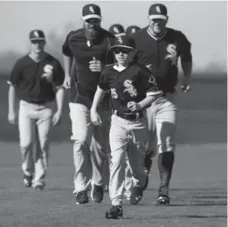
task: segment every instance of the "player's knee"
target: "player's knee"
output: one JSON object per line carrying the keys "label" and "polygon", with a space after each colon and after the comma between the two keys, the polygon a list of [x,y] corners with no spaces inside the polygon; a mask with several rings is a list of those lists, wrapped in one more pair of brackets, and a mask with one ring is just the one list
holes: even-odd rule
{"label": "player's knee", "polygon": [[33,146],[32,141],[29,141],[25,143],[20,143],[20,148],[22,152],[22,153],[26,153],[27,152],[31,149],[32,149],[32,144]]}

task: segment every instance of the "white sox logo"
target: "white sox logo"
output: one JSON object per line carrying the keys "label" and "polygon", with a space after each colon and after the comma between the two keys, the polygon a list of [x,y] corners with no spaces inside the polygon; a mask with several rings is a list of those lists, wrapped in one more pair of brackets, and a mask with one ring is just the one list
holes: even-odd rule
{"label": "white sox logo", "polygon": [[137,90],[133,85],[131,80],[125,80],[123,86],[124,84],[125,89],[124,90],[124,94],[125,92],[129,93],[130,96],[133,97],[135,96],[135,98],[138,94]]}
{"label": "white sox logo", "polygon": [[120,33],[118,28],[116,27],[114,27],[113,30],[115,33]]}
{"label": "white sox logo", "polygon": [[113,99],[117,99],[118,97],[118,95],[115,88],[111,88],[111,96]]}
{"label": "white sox logo", "polygon": [[165,60],[168,59],[172,64],[173,65],[177,65],[178,58],[177,49],[176,45],[174,44],[169,44],[166,49],[168,53],[165,58]]}
{"label": "white sox logo", "polygon": [[120,44],[123,44],[123,40],[121,36],[117,37],[117,38]]}
{"label": "white sox logo", "polygon": [[40,76],[43,78],[44,78],[50,82],[52,80],[53,72],[53,66],[48,64],[46,65],[45,65],[43,69],[44,71],[44,73]]}
{"label": "white sox logo", "polygon": [[39,35],[37,31],[34,31],[33,33],[35,37],[39,37]]}
{"label": "white sox logo", "polygon": [[95,13],[95,11],[93,7],[94,6],[89,6],[89,10],[91,13]]}
{"label": "white sox logo", "polygon": [[157,86],[157,83],[154,77],[152,75],[149,80],[149,84],[150,83],[154,85]]}
{"label": "white sox logo", "polygon": [[156,11],[161,14],[161,11],[160,6],[156,6]]}

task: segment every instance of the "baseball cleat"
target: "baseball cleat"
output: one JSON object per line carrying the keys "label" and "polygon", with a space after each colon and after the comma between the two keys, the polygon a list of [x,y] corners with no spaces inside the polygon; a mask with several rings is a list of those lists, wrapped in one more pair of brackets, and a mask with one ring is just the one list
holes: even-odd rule
{"label": "baseball cleat", "polygon": [[85,204],[89,202],[89,197],[88,199],[87,191],[80,191],[82,192],[78,192],[76,195],[76,203],[77,205],[81,204]]}
{"label": "baseball cleat", "polygon": [[34,177],[30,176],[24,175],[23,179],[23,183],[25,187],[31,187],[32,185],[32,178]]}
{"label": "baseball cleat", "polygon": [[123,217],[123,210],[121,205],[117,205],[119,206],[113,206],[106,212],[105,217],[107,219],[119,219]]}
{"label": "baseball cleat", "polygon": [[160,195],[157,199],[158,200],[154,203],[157,205],[169,205],[170,203],[170,198],[169,197],[164,195]]}
{"label": "baseball cleat", "polygon": [[132,192],[130,200],[130,204],[135,205],[137,205],[142,198],[143,196],[143,189],[137,186],[135,187],[134,187]]}
{"label": "baseball cleat", "polygon": [[91,198],[94,202],[99,203],[101,203],[103,199],[104,189],[103,191],[103,186],[99,186],[94,184],[90,184],[92,185],[91,194]]}

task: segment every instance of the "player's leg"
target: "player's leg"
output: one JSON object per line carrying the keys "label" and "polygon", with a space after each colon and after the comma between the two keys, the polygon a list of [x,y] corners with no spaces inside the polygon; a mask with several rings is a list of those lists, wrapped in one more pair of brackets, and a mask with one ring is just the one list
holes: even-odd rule
{"label": "player's leg", "polygon": [[125,127],[126,125],[126,121],[114,115],[113,114],[110,132],[110,140],[111,156],[110,171],[109,190],[109,194],[112,206],[106,213],[106,218],[109,219],[115,219],[119,218],[123,216],[122,202],[123,198],[124,187],[125,175],[126,149],[127,151],[128,142],[127,131]]}
{"label": "player's leg", "polygon": [[37,128],[36,139],[36,145],[35,166],[35,175],[33,181],[33,188],[36,189],[42,190],[43,189],[45,185],[45,180],[44,182],[46,172],[48,165],[49,145],[49,137],[52,124],[52,117],[53,113],[51,105],[47,104],[49,105],[41,107],[41,109],[37,111],[38,119],[36,124]]}
{"label": "player's leg", "polygon": [[22,170],[24,175],[23,182],[26,187],[30,187],[32,185],[32,181],[34,172],[33,152],[33,136],[35,125],[35,121],[31,116],[31,112],[33,111],[30,105],[24,101],[20,101],[19,108],[19,112],[18,123],[19,131],[20,147],[22,159],[22,166],[21,164]]}
{"label": "player's leg", "polygon": [[91,140],[92,135],[90,117],[88,108],[81,104],[71,103],[69,104],[70,112],[70,117],[72,125],[72,135],[70,139],[74,141],[73,150],[74,164],[75,168],[74,181],[74,192],[73,192],[76,196],[76,204],[88,203],[88,199],[87,190],[90,184],[91,180],[92,168],[91,159],[91,155],[89,147]]}
{"label": "player's leg", "polygon": [[131,134],[132,138],[129,142],[129,147],[128,152],[129,162],[132,170],[133,182],[133,188],[131,196],[130,203],[136,205],[140,201],[143,195],[143,191],[147,182],[147,176],[145,172],[144,157],[145,157],[146,149],[147,136],[146,119],[143,118],[139,120],[131,123]]}
{"label": "player's leg", "polygon": [[126,153],[126,161],[125,176],[125,182],[124,191],[124,195],[127,200],[130,200],[131,195],[133,186],[132,172],[129,161],[128,155]]}
{"label": "player's leg", "polygon": [[105,183],[104,179],[108,177],[103,175],[105,174],[105,175],[109,175],[109,165],[105,164],[105,162],[107,159],[107,151],[109,143],[109,135],[110,125],[111,111],[99,111],[100,116],[102,121],[102,125],[98,126],[93,126],[93,133],[91,145],[90,150],[91,148],[91,154],[92,166],[93,166],[92,170],[91,193],[91,197],[93,201],[100,203],[103,199],[103,188]]}
{"label": "player's leg", "polygon": [[[158,166],[160,177],[160,184],[158,194],[158,198],[157,203],[162,204],[169,204],[170,200],[169,195],[169,187],[174,161],[175,142],[174,142],[176,130],[176,118],[177,112],[175,104],[173,100],[166,97],[166,101],[161,105],[159,110],[156,116],[156,123],[158,144]],[[170,97],[173,98],[175,97]]]}

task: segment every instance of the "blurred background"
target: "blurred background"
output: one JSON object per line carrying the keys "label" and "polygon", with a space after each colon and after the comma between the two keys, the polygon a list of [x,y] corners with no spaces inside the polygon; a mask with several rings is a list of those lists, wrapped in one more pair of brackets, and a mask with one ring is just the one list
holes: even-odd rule
{"label": "blurred background", "polygon": [[[188,37],[192,44],[193,61],[194,65],[192,88],[191,92],[187,93],[183,93],[179,90],[178,101],[179,111],[177,137],[177,142],[181,144],[190,144],[221,143],[226,142],[227,88],[227,1],[193,1],[189,2],[181,1],[159,1],[165,4],[168,8],[169,21],[168,26],[181,31]],[[0,140],[5,141],[18,141],[18,133],[17,126],[12,126],[7,123],[7,103],[8,87],[6,83],[11,70],[17,59],[29,52],[29,42],[28,35],[31,29],[41,29],[46,33],[47,39],[47,50],[62,62],[61,47],[67,34],[72,30],[78,29],[82,26],[81,15],[82,6],[90,2],[83,1],[73,1],[69,2],[65,1],[51,2],[42,1],[38,2],[16,2],[0,1],[0,33],[1,37],[0,54],[0,100],[1,104],[0,121]],[[101,7],[103,19],[102,26],[107,29],[114,23],[121,23],[126,28],[131,25],[137,25],[141,27],[147,26],[148,22],[147,17],[149,8],[153,1],[114,1],[92,1]],[[70,124],[68,112],[68,102],[69,94],[66,93],[64,113],[62,125],[54,129],[52,133],[52,140],[57,141],[64,141],[69,140],[70,132]],[[180,80],[183,75],[180,69]]]}

